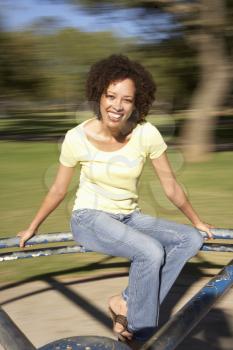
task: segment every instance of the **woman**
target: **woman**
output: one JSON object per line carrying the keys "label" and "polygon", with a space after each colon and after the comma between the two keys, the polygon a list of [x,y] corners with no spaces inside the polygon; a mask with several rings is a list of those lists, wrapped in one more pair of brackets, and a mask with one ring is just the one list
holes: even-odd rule
{"label": "woman", "polygon": [[[121,295],[113,296],[109,301],[109,308],[114,324],[114,329],[120,340],[127,341],[134,339],[144,341],[152,334],[158,323],[159,307],[187,260],[197,253],[203,242],[199,230],[205,231],[211,239],[210,226],[202,221],[192,207],[181,187],[177,182],[169,164],[166,154],[166,145],[158,130],[145,120],[155,95],[155,84],[151,76],[140,64],[120,55],[114,55],[95,64],[91,68],[87,81],[87,97],[93,108],[95,117],[68,131],[63,143],[60,158],[60,167],[55,181],[31,224],[26,230],[19,233],[21,247],[35,234],[40,224],[59,204],[64,198],[77,162],[81,164],[80,182],[76,197],[71,220],[71,226],[74,238],[80,244],[91,250],[114,256],[121,256],[131,260],[128,285]],[[184,214],[191,222],[193,226],[184,225],[146,215],[141,212],[138,204],[137,185],[146,157],[150,158],[166,195]]]}

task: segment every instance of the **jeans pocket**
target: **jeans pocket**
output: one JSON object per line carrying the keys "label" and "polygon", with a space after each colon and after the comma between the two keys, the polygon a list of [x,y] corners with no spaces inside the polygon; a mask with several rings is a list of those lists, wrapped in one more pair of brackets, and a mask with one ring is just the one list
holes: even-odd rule
{"label": "jeans pocket", "polygon": [[78,209],[74,211],[73,211],[71,219],[71,226],[83,225],[87,228],[93,229],[94,224],[96,219],[101,213],[101,211],[93,209],[85,208],[81,209]]}
{"label": "jeans pocket", "polygon": [[84,216],[90,212],[90,209],[86,208],[82,209],[78,209],[72,212],[71,221],[71,222],[75,221],[77,225],[81,223],[81,221],[86,217]]}

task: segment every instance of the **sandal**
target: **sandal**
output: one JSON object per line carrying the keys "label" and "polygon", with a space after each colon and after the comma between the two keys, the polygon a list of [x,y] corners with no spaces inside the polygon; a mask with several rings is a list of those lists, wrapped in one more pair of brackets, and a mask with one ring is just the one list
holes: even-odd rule
{"label": "sandal", "polygon": [[117,315],[109,306],[109,312],[113,322],[113,329],[116,323],[118,323],[123,326],[123,330],[120,332],[115,332],[118,337],[118,340],[125,343],[127,343],[132,339],[130,339],[122,334],[122,333],[126,331],[130,333],[132,333],[127,329],[128,324],[126,316],[124,316],[119,314]]}

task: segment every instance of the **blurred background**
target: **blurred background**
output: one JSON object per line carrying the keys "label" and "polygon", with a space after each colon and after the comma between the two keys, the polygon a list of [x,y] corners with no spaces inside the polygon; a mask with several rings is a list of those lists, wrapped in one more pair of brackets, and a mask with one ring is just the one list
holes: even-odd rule
{"label": "blurred background", "polygon": [[[204,220],[218,227],[233,227],[232,219],[233,169],[232,163],[233,147],[233,90],[232,86],[233,30],[233,0],[210,0],[188,1],[151,0],[139,1],[121,0],[117,1],[73,0],[0,0],[0,104],[1,204],[0,237],[13,236],[28,225],[50,185],[57,168],[61,141],[66,131],[91,116],[85,96],[85,79],[91,64],[102,58],[114,53],[122,53],[142,63],[152,74],[158,86],[157,98],[147,119],[160,129],[170,147],[169,156],[177,176],[182,183],[194,206]],[[149,164],[147,164],[140,182],[141,205],[144,211],[182,222],[187,221],[165,198]],[[77,175],[64,202],[41,227],[40,232],[69,231],[69,218],[77,185],[78,169]]]}

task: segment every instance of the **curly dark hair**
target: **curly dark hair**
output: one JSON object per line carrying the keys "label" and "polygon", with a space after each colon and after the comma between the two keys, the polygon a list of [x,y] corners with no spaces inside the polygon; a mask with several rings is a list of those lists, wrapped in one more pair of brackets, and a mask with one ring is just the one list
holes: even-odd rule
{"label": "curly dark hair", "polygon": [[128,78],[132,79],[136,87],[135,102],[135,110],[131,115],[130,119],[137,123],[143,123],[155,98],[156,86],[151,74],[138,62],[130,60],[127,56],[121,55],[112,55],[104,59],[103,59],[92,65],[87,78],[86,87],[86,96],[91,105],[92,109],[99,119],[101,118],[99,105],[101,96],[107,89],[110,83]]}

